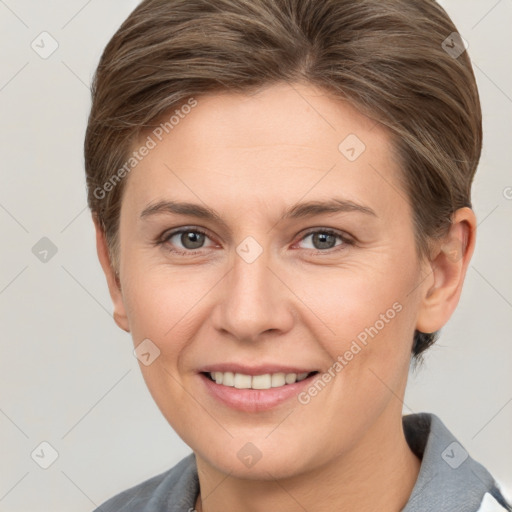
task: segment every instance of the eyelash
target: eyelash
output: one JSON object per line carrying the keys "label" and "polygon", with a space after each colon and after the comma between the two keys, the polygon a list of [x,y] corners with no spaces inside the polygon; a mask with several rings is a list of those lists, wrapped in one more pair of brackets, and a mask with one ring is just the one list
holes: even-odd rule
{"label": "eyelash", "polygon": [[[316,228],[307,232],[301,237],[299,241],[303,240],[310,235],[318,233],[332,235],[340,239],[343,243],[332,248],[323,250],[319,249],[308,249],[311,251],[317,253],[322,253],[331,254],[346,249],[348,246],[355,245],[354,240],[339,232],[328,228],[320,229]],[[209,238],[208,234],[203,229],[193,227],[195,228],[183,228],[164,234],[155,244],[159,246],[165,246],[172,237],[176,235],[190,232],[202,234]],[[201,253],[201,249],[195,250],[185,250],[167,249],[172,253],[182,256],[193,256]]]}

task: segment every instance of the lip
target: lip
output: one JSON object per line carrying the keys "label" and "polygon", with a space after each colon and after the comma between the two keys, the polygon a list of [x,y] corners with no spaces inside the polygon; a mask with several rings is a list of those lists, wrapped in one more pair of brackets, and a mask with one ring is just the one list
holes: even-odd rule
{"label": "lip", "polygon": [[198,370],[199,373],[207,372],[226,372],[241,373],[247,375],[253,376],[276,373],[283,373],[287,374],[292,373],[308,373],[319,370],[315,368],[307,368],[296,366],[287,366],[272,364],[265,364],[256,366],[252,366],[235,363],[221,363],[217,364],[209,365]]}
{"label": "lip", "polygon": [[[307,386],[311,385],[314,379],[320,375],[319,373],[313,374],[301,381],[266,390],[238,389],[233,387],[221,385],[213,381],[203,373],[198,374],[205,387],[207,392],[219,402],[231,408],[244,412],[250,412],[252,413],[264,411],[274,408],[295,397]],[[290,371],[285,373],[298,373]],[[222,371],[220,370],[209,370],[212,371]],[[277,373],[273,371],[268,373]]]}

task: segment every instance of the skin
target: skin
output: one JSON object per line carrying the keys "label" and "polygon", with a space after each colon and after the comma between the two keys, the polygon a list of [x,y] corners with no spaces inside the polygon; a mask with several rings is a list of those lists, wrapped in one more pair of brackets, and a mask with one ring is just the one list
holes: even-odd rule
{"label": "skin", "polygon": [[[250,512],[311,510],[396,511],[405,506],[418,475],[420,462],[407,445],[402,428],[402,403],[408,375],[414,329],[432,333],[446,323],[456,307],[475,242],[476,217],[469,207],[455,212],[449,237],[434,247],[431,259],[420,260],[415,250],[411,208],[398,182],[399,171],[387,132],[350,106],[307,84],[277,84],[249,96],[228,93],[197,97],[198,104],[128,176],[120,214],[119,287],[109,260],[103,232],[95,220],[98,255],[108,283],[117,324],[132,335],[135,346],[148,337],[161,351],[151,366],[140,365],[146,384],[165,418],[196,455],[202,499],[196,501],[196,509],[211,512],[245,510]],[[326,371],[366,327],[372,326],[396,301],[403,307],[307,405],[292,399],[270,411],[247,413],[224,406],[206,393],[197,371],[203,365],[228,361],[285,363]],[[342,197],[373,209],[375,216],[359,212],[323,213],[309,218],[283,219],[283,212],[297,202]],[[141,219],[140,214],[149,204],[168,199],[191,202],[217,210],[225,224],[186,215],[163,213]],[[208,234],[195,256],[181,255],[170,251],[191,251],[194,246],[176,235],[160,246],[154,243],[173,228],[203,228]],[[352,163],[337,148],[348,134],[357,134],[367,149]],[[264,249],[250,265],[236,253],[236,247],[249,235]],[[336,236],[323,245],[305,231],[332,228],[355,242],[347,245]],[[236,455],[250,441],[261,453],[260,461],[247,468]]]}

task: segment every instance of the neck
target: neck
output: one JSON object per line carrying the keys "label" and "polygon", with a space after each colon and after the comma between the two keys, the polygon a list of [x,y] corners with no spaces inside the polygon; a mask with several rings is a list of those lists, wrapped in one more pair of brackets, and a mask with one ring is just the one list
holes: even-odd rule
{"label": "neck", "polygon": [[351,451],[330,460],[328,464],[313,468],[306,473],[283,479],[259,481],[230,477],[214,468],[196,454],[201,494],[207,498],[202,499],[199,495],[195,509],[199,512],[223,512],[227,510],[245,510],[249,512],[263,512],[274,509],[284,512],[294,512],[299,508],[324,512],[341,509],[347,512],[362,512],[378,510],[382,512],[401,510],[407,503],[419,473],[420,461],[409,448],[403,432],[400,413],[398,422],[396,413],[391,419],[383,415],[379,419]]}

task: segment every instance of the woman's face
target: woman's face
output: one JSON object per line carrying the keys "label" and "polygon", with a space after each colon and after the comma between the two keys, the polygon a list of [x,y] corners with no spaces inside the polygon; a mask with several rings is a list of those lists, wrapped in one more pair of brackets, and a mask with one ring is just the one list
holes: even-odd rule
{"label": "woman's face", "polygon": [[[413,334],[417,323],[423,273],[415,252],[412,212],[398,179],[399,172],[385,131],[345,103],[334,101],[312,86],[279,84],[251,96],[227,94],[196,97],[197,105],[178,116],[173,128],[146,134],[134,151],[151,139],[155,142],[127,178],[120,216],[120,271],[122,302],[117,311],[126,329],[131,331],[140,358],[143,375],[152,395],[166,419],[197,456],[221,472],[251,478],[285,477],[309,470],[354,452],[365,442],[376,442],[401,415]],[[240,377],[222,373],[225,385],[212,382],[203,372],[211,368],[249,375]],[[319,372],[296,384],[284,384],[280,373],[306,373]],[[237,386],[274,387],[266,390],[239,389],[228,384],[235,382]],[[180,207],[181,202],[195,206],[196,212]],[[270,377],[249,378],[270,373]]]}

